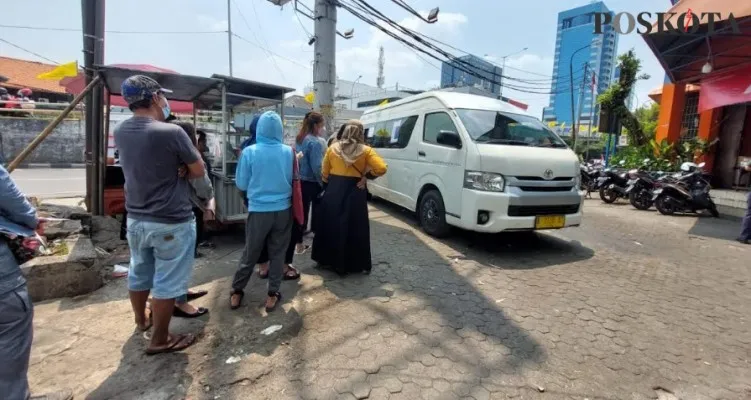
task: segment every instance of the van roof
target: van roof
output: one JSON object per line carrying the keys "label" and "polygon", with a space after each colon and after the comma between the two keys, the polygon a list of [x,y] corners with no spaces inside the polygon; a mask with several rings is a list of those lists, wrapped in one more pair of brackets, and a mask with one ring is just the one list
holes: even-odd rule
{"label": "van roof", "polygon": [[453,109],[461,108],[485,110],[497,111],[501,111],[509,113],[531,116],[532,115],[517,107],[497,99],[479,95],[436,90],[422,93],[401,99],[383,106],[375,107],[365,111],[363,115],[367,115],[414,102],[424,99],[433,98],[442,103],[446,108]]}

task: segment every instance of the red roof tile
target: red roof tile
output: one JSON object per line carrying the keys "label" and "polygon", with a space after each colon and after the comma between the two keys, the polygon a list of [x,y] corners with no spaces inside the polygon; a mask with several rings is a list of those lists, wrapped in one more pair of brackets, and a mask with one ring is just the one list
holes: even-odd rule
{"label": "red roof tile", "polygon": [[46,80],[41,80],[36,78],[39,74],[53,70],[57,65],[6,57],[0,57],[0,73],[10,80],[1,84],[7,88],[29,88],[38,93],[38,91],[65,94],[65,89],[58,81]]}

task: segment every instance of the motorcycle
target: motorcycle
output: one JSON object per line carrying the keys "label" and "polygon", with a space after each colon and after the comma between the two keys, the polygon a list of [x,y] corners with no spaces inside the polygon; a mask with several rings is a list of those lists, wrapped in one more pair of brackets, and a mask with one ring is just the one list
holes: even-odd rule
{"label": "motorcycle", "polygon": [[637,209],[642,210],[647,210],[653,205],[652,198],[654,189],[660,187],[668,177],[662,171],[654,172],[648,172],[647,169],[651,161],[650,159],[645,159],[639,169],[633,169],[629,171],[629,179],[625,191],[631,205]]}
{"label": "motorcycle", "polygon": [[[626,192],[625,192],[628,181],[628,172],[608,168],[600,172],[600,177],[597,178],[597,186],[599,190],[599,194],[602,201],[606,203],[613,203],[619,198],[626,198],[627,196]],[[619,165],[623,166],[626,162],[622,159]]]}
{"label": "motorcycle", "polygon": [[701,210],[708,210],[714,218],[720,217],[716,205],[709,194],[710,188],[709,182],[705,178],[703,170],[705,163],[701,163],[697,165],[693,163],[682,163],[681,170],[683,174],[677,181],[667,183],[662,187],[654,190],[653,197],[653,201],[658,211],[664,215],[671,215],[677,212],[689,212],[696,213]]}
{"label": "motorcycle", "polygon": [[600,173],[600,169],[594,166],[593,164],[588,163],[586,164],[580,164],[580,190],[585,192],[587,196],[591,198],[591,192],[596,191],[597,189],[597,177]]}

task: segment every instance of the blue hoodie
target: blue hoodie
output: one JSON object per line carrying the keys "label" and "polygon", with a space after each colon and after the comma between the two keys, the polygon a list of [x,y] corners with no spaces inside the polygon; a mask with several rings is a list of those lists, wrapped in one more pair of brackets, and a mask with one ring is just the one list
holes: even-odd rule
{"label": "blue hoodie", "polygon": [[238,163],[236,173],[236,185],[240,191],[247,192],[248,208],[250,212],[272,212],[285,210],[291,207],[293,172],[293,151],[291,147],[283,144],[283,128],[281,119],[278,114],[270,110],[260,116],[256,132],[256,143],[247,147],[243,150]]}

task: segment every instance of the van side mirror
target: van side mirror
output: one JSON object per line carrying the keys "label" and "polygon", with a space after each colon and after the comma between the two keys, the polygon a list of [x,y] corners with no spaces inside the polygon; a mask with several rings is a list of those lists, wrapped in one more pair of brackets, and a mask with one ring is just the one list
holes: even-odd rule
{"label": "van side mirror", "polygon": [[453,147],[457,149],[462,149],[462,144],[461,139],[458,133],[450,131],[441,130],[437,138],[437,143],[443,145]]}

